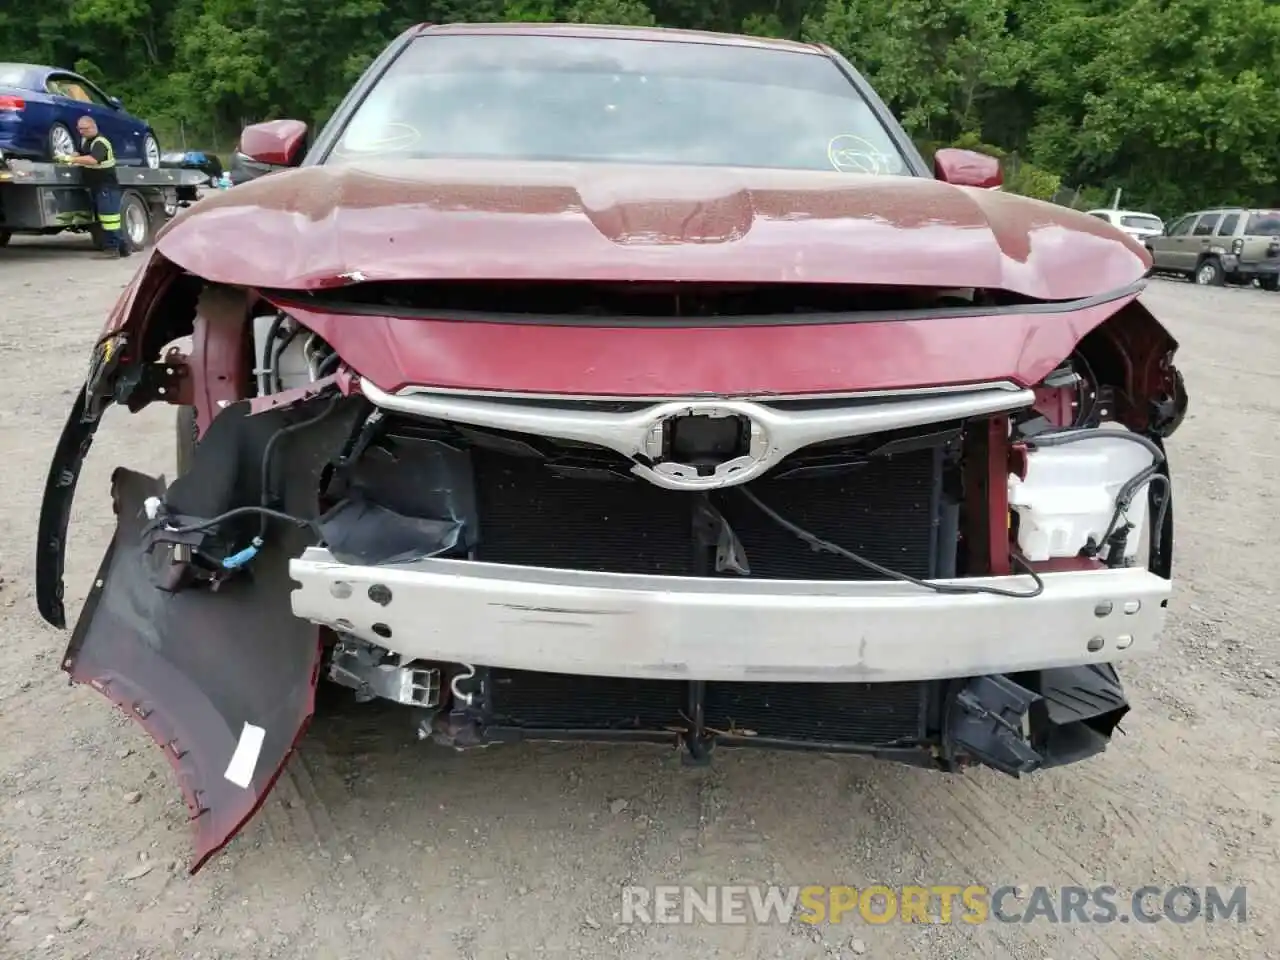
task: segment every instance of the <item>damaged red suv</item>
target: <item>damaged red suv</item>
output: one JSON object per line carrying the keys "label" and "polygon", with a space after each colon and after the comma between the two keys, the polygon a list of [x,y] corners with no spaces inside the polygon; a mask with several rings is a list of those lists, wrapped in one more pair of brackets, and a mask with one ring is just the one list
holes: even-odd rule
{"label": "damaged red suv", "polygon": [[112,479],[118,528],[71,637],[64,669],[129,711],[163,747],[175,767],[197,828],[196,870],[258,807],[310,718],[319,681],[400,703],[423,738],[456,747],[538,738],[667,742],[698,763],[729,746],[857,753],[953,771],[978,762],[1016,776],[1098,753],[1128,708],[1113,664],[1155,649],[1171,587],[1172,511],[1165,443],[1187,408],[1172,338],[1139,300],[1150,264],[1145,250],[1108,225],[1082,213],[1001,192],[998,163],[982,155],[942,149],[930,169],[873,90],[846,60],[826,47],[679,31],[504,24],[419,27],[402,34],[372,65],[310,144],[304,124],[280,120],[245,130],[240,152],[279,171],[206,198],[170,223],[110,315],[52,463],[40,524],[38,593],[43,616],[64,627],[62,554],[77,475],[106,408],[176,404],[179,473],[171,484],[120,466]]}

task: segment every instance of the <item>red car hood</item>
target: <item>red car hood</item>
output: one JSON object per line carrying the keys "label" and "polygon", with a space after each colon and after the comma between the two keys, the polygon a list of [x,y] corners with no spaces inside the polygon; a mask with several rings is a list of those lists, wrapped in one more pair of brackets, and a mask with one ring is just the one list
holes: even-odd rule
{"label": "red car hood", "polygon": [[158,235],[158,252],[209,281],[268,288],[316,289],[358,280],[507,279],[761,282],[765,281],[988,288],[1046,300],[1070,300],[1123,288],[1140,278],[1149,266],[1145,250],[1102,221],[1069,209],[997,191],[962,188],[922,178],[798,171],[593,164],[432,161],[398,161],[296,169],[278,173],[209,196],[179,215]]}

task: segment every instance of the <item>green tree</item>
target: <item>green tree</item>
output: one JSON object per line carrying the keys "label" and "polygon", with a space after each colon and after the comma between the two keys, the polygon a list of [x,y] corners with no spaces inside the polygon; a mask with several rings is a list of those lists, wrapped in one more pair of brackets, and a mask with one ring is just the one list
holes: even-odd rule
{"label": "green tree", "polygon": [[827,0],[803,25],[804,38],[836,47],[870,78],[880,95],[894,107],[906,129],[915,134],[948,137],[981,130],[981,107],[993,91],[1014,86],[1026,70],[1029,56],[1024,42],[1009,31],[1007,0]]}
{"label": "green tree", "polygon": [[1136,0],[1117,13],[1112,3],[1091,0],[1057,3],[1039,0],[1031,32],[1038,54],[1031,87],[1039,102],[1028,138],[1038,163],[1052,163],[1071,180],[1123,188],[1132,201],[1163,209],[1168,215],[1195,206],[1236,201],[1266,202],[1276,197],[1276,159],[1280,154],[1280,128],[1274,116],[1280,85],[1280,9],[1265,0],[1243,0],[1226,7],[1204,0]]}
{"label": "green tree", "polygon": [[653,26],[657,24],[654,15],[642,0],[577,0],[565,10],[565,19],[571,22],[601,24],[644,26]]}

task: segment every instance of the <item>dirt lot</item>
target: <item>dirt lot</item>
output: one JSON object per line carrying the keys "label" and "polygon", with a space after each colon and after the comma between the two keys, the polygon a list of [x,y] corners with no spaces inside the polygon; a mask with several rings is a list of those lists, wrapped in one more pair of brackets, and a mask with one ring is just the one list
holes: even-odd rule
{"label": "dirt lot", "polygon": [[[0,254],[0,442],[9,501],[0,514],[0,600],[6,644],[0,663],[0,955],[17,957],[632,958],[1008,957],[1029,958],[1280,957],[1280,665],[1276,582],[1280,460],[1280,295],[1158,281],[1145,297],[1180,339],[1193,412],[1171,446],[1178,506],[1177,589],[1162,654],[1123,671],[1135,708],[1123,737],[1101,758],[1019,782],[988,771],[952,777],[848,758],[722,752],[711,770],[686,770],[665,750],[584,746],[513,747],[460,755],[414,744],[405,728],[356,709],[319,721],[254,825],[195,879],[182,872],[189,839],[184,805],[159,750],[101,697],[68,685],[57,667],[66,638],[42,624],[34,607],[33,533],[48,458],[85,366],[90,339],[136,264],[99,261],[74,243],[15,243]],[[678,926],[619,927],[616,918],[624,883],[1079,884],[1248,885],[1248,923],[931,926]],[[172,419],[157,408],[131,419],[112,410],[82,477],[66,576],[74,616],[109,534],[108,474],[116,463],[172,473]]]}

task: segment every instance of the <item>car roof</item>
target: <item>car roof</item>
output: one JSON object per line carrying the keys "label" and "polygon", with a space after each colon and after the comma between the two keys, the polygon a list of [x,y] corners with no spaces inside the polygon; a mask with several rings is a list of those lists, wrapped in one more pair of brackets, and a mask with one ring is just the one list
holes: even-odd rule
{"label": "car roof", "polygon": [[49,75],[56,73],[64,73],[75,76],[79,76],[75,71],[51,66],[17,62],[0,62],[0,74],[11,72],[18,72],[22,74],[22,82],[34,86],[42,86]]}
{"label": "car roof", "polygon": [[43,68],[30,64],[15,62],[0,62],[0,76],[17,74],[21,83],[29,83],[38,76]]}
{"label": "car roof", "polygon": [[418,24],[417,35],[463,35],[470,34],[543,35],[569,37],[590,37],[707,44],[726,46],[769,48],[821,55],[827,55],[822,46],[791,40],[672,28],[553,23],[513,22],[481,23]]}

